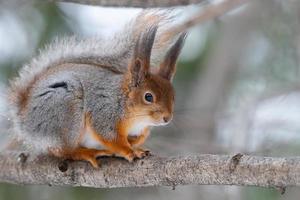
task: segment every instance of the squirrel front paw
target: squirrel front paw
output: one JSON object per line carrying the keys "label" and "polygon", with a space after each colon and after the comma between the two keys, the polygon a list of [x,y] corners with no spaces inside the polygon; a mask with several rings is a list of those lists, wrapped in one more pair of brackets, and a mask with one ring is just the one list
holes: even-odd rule
{"label": "squirrel front paw", "polygon": [[136,159],[141,159],[147,156],[150,156],[151,154],[149,150],[145,150],[141,148],[139,148],[132,150],[132,151],[125,156],[124,156],[126,160],[129,160],[127,161],[131,162]]}
{"label": "squirrel front paw", "polygon": [[137,158],[143,158],[151,155],[150,151],[149,150],[145,150],[141,148],[138,148],[134,150],[134,152]]}

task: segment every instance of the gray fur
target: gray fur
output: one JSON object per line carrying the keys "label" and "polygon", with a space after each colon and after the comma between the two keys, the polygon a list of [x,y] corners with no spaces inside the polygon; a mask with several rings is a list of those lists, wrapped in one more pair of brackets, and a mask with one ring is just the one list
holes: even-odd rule
{"label": "gray fur", "polygon": [[123,74],[116,74],[110,71],[102,69],[96,68],[89,68],[80,72],[80,69],[78,75],[82,80],[83,87],[85,92],[84,93],[85,102],[84,103],[86,111],[91,113],[92,121],[92,126],[105,138],[110,140],[116,137],[116,133],[115,126],[118,119],[122,117],[124,113],[125,101],[126,97],[121,90],[121,83],[123,79]]}

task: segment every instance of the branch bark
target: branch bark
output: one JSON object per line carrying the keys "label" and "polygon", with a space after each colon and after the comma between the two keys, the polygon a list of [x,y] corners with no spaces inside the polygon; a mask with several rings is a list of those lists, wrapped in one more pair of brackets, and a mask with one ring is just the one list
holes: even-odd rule
{"label": "branch bark", "polygon": [[82,186],[100,188],[161,186],[194,185],[232,185],[255,186],[283,188],[290,186],[300,186],[300,157],[281,158],[263,157],[257,157],[238,154],[234,156],[224,155],[206,155],[165,158],[153,156],[130,163],[122,159],[114,158],[100,158],[101,164],[100,169],[93,169],[88,163],[80,162],[63,161],[45,156],[27,157],[23,152],[19,155],[5,154],[0,154],[0,181],[9,183],[20,184],[42,184],[68,186]]}
{"label": "branch bark", "polygon": [[93,5],[105,6],[114,7],[133,7],[143,8],[164,7],[181,6],[193,4],[197,4],[207,1],[205,0],[142,0],[92,0],[52,0],[50,1],[58,2],[60,1],[65,2],[69,2],[82,4]]}

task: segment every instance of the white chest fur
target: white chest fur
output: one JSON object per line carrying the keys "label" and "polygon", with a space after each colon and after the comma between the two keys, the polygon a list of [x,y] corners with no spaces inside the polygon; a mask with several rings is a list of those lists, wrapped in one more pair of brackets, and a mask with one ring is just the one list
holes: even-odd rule
{"label": "white chest fur", "polygon": [[139,121],[141,122],[134,123],[134,125],[129,129],[128,134],[130,136],[137,136],[141,135],[143,130],[151,124],[147,121]]}

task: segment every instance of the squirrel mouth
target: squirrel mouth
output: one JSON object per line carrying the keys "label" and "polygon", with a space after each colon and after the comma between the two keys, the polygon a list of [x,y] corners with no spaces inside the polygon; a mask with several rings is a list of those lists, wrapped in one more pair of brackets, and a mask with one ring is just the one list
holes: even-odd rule
{"label": "squirrel mouth", "polygon": [[159,122],[152,125],[155,126],[164,126],[168,125],[171,121],[172,120],[165,122],[162,120]]}

